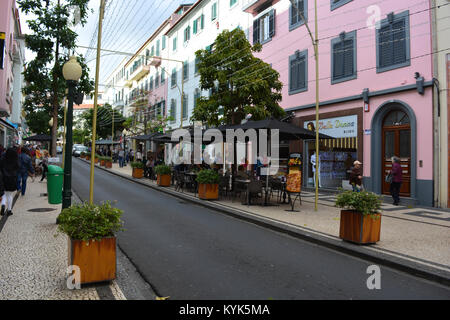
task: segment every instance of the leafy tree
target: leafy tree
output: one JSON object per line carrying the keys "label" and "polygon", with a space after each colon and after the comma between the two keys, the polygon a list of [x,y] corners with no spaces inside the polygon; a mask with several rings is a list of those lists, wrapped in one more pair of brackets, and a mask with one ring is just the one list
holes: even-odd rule
{"label": "leafy tree", "polygon": [[279,73],[268,64],[253,56],[253,52],[260,52],[262,48],[260,44],[251,45],[246,38],[245,33],[238,28],[231,31],[226,30],[219,34],[214,43],[214,50],[207,49],[196,51],[201,89],[210,91],[209,98],[203,97],[199,98],[193,112],[193,120],[205,122],[211,126],[217,126],[223,124],[239,124],[247,114],[252,114],[252,120],[259,120],[271,117],[279,118],[285,114],[279,103],[282,98],[281,92],[282,84],[279,80]]}
{"label": "leafy tree", "polygon": [[[111,136],[112,132],[112,123],[114,117],[114,132],[121,131],[125,128],[124,124],[126,120],[119,111],[113,109],[111,105],[106,103],[104,106],[98,106],[97,111],[97,117],[96,128],[97,138],[106,139]],[[89,141],[92,137],[93,117],[94,109],[89,109],[82,114],[82,118],[84,121],[84,129],[90,134]]]}
{"label": "leafy tree", "polygon": [[[63,118],[64,108],[62,104],[67,86],[62,73],[63,64],[68,60],[68,54],[76,47],[75,42],[78,35],[69,27],[71,11],[76,8],[80,22],[84,26],[88,13],[88,0],[17,0],[20,8],[25,14],[34,14],[37,19],[26,21],[33,33],[25,36],[26,47],[36,53],[36,58],[28,63],[24,72],[24,79],[27,84],[23,90],[26,97],[24,104],[27,123],[31,130],[36,133],[49,133],[49,120],[53,117],[53,125],[51,129],[52,141],[52,156],[56,155],[56,148],[57,130]],[[93,83],[89,79],[87,66],[83,57],[79,57],[78,61],[83,69],[82,76],[77,86],[78,91],[87,94],[93,90]]]}

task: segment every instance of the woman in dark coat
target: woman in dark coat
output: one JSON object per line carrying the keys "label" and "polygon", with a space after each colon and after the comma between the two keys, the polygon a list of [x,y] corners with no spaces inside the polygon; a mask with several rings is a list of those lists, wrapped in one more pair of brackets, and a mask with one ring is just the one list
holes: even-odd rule
{"label": "woman in dark coat", "polygon": [[394,156],[393,158],[392,156],[392,171],[391,169],[392,181],[390,187],[390,191],[394,201],[393,203],[394,205],[398,205],[400,200],[399,193],[400,195],[400,190],[402,182],[402,169],[400,164],[400,160],[398,157]]}
{"label": "woman in dark coat", "polygon": [[1,215],[4,215],[6,208],[6,212],[8,215],[12,215],[12,207],[14,195],[17,189],[17,179],[19,168],[19,164],[17,151],[12,148],[8,148],[0,161],[0,170],[3,177],[3,181],[5,192],[2,198],[1,209]]}

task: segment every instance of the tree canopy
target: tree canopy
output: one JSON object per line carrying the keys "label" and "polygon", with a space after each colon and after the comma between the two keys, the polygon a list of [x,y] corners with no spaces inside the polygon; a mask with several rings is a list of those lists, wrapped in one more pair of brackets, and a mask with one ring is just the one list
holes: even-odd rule
{"label": "tree canopy", "polygon": [[[16,0],[20,8],[25,14],[32,14],[37,18],[26,21],[32,33],[25,36],[26,47],[36,54],[35,58],[26,64],[24,74],[24,80],[26,84],[23,90],[25,96],[24,109],[26,113],[26,120],[29,127],[34,133],[49,133],[49,120],[53,117],[53,126],[51,130],[52,140],[52,155],[56,152],[56,144],[57,128],[61,125],[64,113],[63,100],[67,86],[62,74],[62,67],[76,46],[75,42],[78,35],[71,28],[71,14],[75,9],[82,25],[86,23],[88,12],[88,0]],[[93,90],[93,83],[89,79],[88,70],[83,57],[78,57],[78,61],[83,69],[82,76],[77,86],[77,91],[88,94]]]}
{"label": "tree canopy", "polygon": [[269,117],[280,118],[285,114],[284,110],[280,107],[282,84],[279,80],[279,73],[268,64],[253,55],[254,52],[260,52],[262,48],[260,44],[251,45],[242,30],[238,28],[232,31],[224,30],[216,39],[213,46],[196,52],[198,71],[200,75],[200,85],[202,90],[209,90],[210,96],[197,98],[197,104],[193,112],[193,120],[201,121],[211,126],[216,126],[224,124],[239,124],[248,114],[252,114],[252,120],[261,120]]}
{"label": "tree canopy", "polygon": [[[117,131],[122,131],[126,127],[125,124],[126,120],[119,111],[113,109],[110,104],[107,103],[103,106],[98,106],[97,111],[97,117],[96,128],[97,138],[104,139],[111,137],[113,128],[112,129],[113,118],[114,120],[114,130],[115,136]],[[83,126],[84,132],[88,132],[90,140],[92,137],[93,117],[94,109],[89,109],[83,113],[81,117],[84,121]]]}

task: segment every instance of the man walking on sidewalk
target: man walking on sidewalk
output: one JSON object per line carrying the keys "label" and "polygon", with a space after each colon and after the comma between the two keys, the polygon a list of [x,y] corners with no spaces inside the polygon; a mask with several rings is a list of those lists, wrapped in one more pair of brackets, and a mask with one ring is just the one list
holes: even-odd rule
{"label": "man walking on sidewalk", "polygon": [[24,196],[26,191],[26,184],[28,176],[28,173],[34,174],[34,171],[31,159],[29,155],[29,150],[25,148],[23,148],[21,153],[19,155],[19,168],[17,182],[17,191],[19,192],[21,191],[22,196]]}

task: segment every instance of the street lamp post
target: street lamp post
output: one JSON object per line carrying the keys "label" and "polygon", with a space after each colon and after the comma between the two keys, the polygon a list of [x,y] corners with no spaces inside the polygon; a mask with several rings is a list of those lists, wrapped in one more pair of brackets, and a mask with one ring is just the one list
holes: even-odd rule
{"label": "street lamp post", "polygon": [[71,199],[72,195],[71,188],[72,155],[71,152],[73,144],[72,128],[73,124],[73,105],[75,93],[75,88],[79,79],[81,78],[82,73],[82,69],[75,56],[73,56],[63,65],[63,74],[64,78],[67,82],[68,90],[68,103],[66,123],[67,133],[66,131],[66,136],[64,168],[64,174],[63,197],[62,210],[71,206]]}

